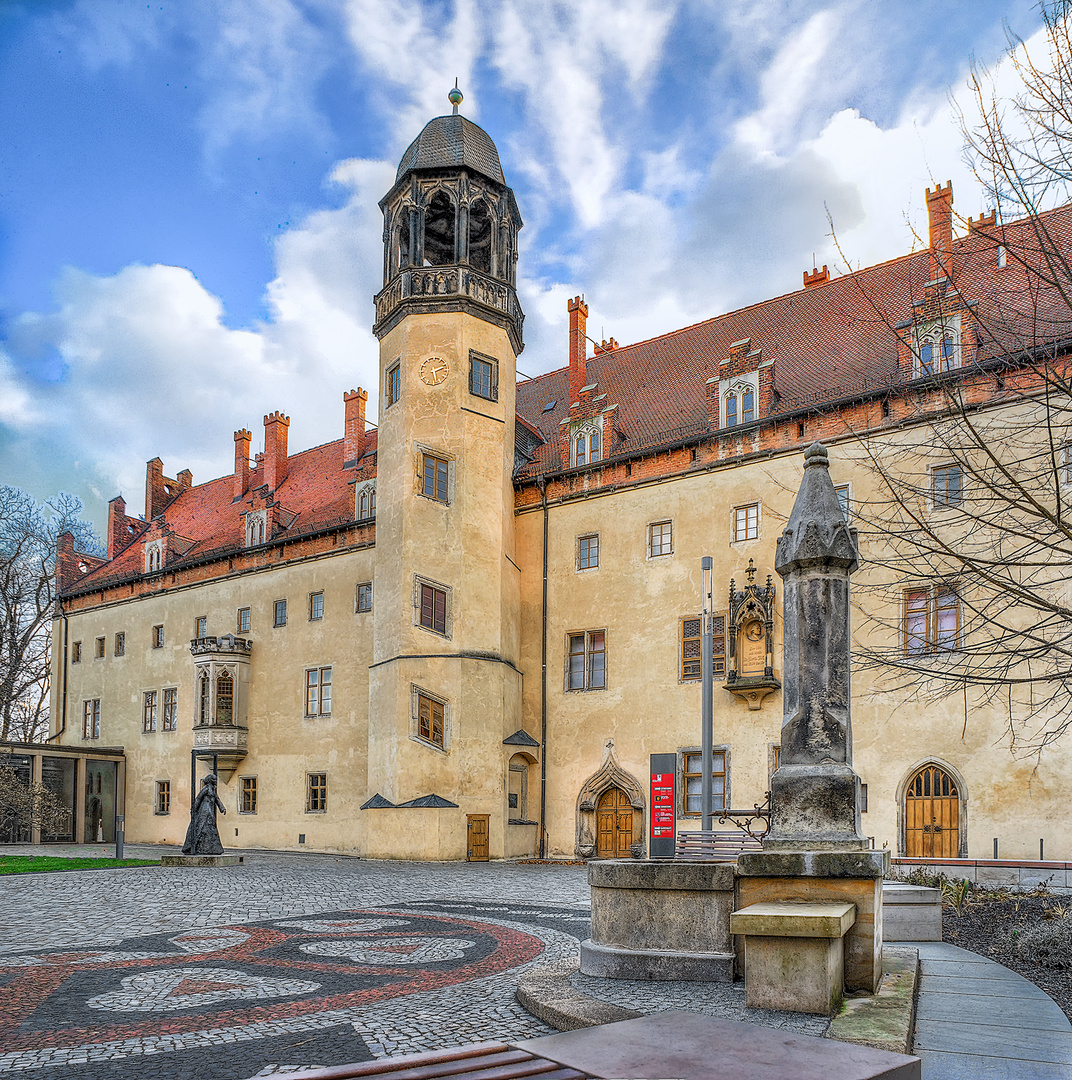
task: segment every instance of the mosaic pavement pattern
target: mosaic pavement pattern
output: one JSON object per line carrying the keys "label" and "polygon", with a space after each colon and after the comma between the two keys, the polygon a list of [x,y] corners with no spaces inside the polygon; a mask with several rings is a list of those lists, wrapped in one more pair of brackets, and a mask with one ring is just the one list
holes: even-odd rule
{"label": "mosaic pavement pattern", "polygon": [[435,901],[405,909],[353,909],[129,938],[110,948],[10,950],[0,954],[0,1070],[50,1076],[76,1065],[83,1077],[253,1078],[296,1066],[356,1061],[487,1038],[536,1036],[550,1031],[512,1002],[517,968],[536,960],[574,954],[578,933],[587,932],[587,915],[548,905],[492,905],[511,918],[490,917],[489,904]]}

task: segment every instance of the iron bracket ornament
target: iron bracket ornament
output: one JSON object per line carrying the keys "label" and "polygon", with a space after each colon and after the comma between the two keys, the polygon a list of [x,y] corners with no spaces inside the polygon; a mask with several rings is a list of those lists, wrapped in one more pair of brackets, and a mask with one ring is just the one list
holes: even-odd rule
{"label": "iron bracket ornament", "polygon": [[771,827],[771,793],[768,789],[763,803],[755,804],[752,811],[738,810],[724,810],[717,819],[720,825],[728,822],[738,828],[755,841],[761,842]]}

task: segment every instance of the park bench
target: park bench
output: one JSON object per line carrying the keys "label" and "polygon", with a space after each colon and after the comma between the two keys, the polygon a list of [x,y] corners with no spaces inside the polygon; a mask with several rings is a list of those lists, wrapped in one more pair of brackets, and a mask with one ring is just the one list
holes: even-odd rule
{"label": "park bench", "polygon": [[592,1074],[567,1067],[524,1050],[500,1043],[486,1042],[434,1052],[403,1055],[374,1061],[308,1069],[293,1073],[282,1072],[275,1075],[275,1080],[348,1080],[352,1078],[381,1077],[386,1080],[498,1080],[531,1077],[541,1080],[590,1080]]}
{"label": "park bench", "polygon": [[678,832],[676,840],[675,859],[689,859],[722,862],[734,862],[743,852],[762,851],[761,844],[742,830],[736,829],[729,832],[700,830]]}

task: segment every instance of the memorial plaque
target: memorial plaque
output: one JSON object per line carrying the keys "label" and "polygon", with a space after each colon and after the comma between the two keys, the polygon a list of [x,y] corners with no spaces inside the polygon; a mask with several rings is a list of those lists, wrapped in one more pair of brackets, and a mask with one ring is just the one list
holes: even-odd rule
{"label": "memorial plaque", "polygon": [[650,754],[650,809],[649,858],[672,858],[675,852],[676,834],[676,776],[677,754]]}
{"label": "memorial plaque", "polygon": [[764,624],[758,620],[747,622],[741,627],[738,644],[740,660],[739,669],[739,676],[763,676],[766,665],[766,645]]}

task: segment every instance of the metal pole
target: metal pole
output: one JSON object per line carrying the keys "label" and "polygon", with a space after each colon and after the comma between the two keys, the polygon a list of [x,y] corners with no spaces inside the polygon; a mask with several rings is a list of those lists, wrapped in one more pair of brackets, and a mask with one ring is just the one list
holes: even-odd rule
{"label": "metal pole", "polygon": [[701,830],[713,829],[713,804],[712,781],[713,753],[713,658],[712,597],[712,557],[702,557],[702,612],[701,619],[702,709],[701,724],[702,728],[701,757],[702,768],[701,789]]}

